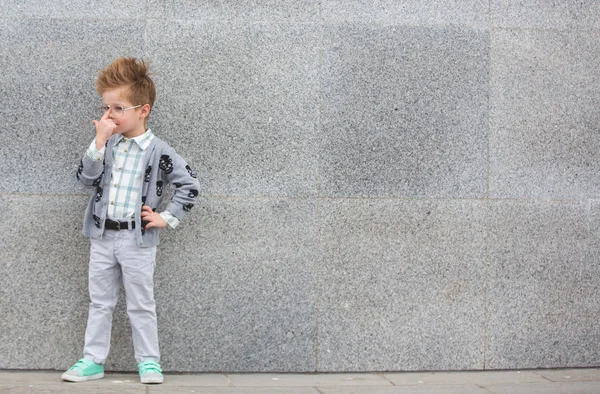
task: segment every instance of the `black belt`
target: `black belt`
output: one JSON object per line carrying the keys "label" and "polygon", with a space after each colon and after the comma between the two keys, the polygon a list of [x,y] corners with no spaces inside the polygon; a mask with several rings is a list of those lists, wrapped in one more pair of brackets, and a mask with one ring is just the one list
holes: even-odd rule
{"label": "black belt", "polygon": [[105,229],[112,230],[122,230],[135,229],[135,222],[129,222],[125,221],[125,222],[114,221],[110,219],[107,218],[105,222]]}

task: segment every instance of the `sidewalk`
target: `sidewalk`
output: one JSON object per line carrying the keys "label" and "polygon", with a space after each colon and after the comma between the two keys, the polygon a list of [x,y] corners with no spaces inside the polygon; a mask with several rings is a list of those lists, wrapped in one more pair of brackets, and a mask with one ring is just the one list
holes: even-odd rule
{"label": "sidewalk", "polygon": [[199,374],[165,374],[165,382],[161,385],[141,385],[136,374],[107,373],[104,379],[80,383],[67,383],[60,380],[61,371],[0,371],[0,393],[124,393],[129,394],[146,393],[255,394],[491,394],[600,394],[600,368],[508,371],[415,373],[335,373],[303,374],[248,373],[218,374],[203,373]]}

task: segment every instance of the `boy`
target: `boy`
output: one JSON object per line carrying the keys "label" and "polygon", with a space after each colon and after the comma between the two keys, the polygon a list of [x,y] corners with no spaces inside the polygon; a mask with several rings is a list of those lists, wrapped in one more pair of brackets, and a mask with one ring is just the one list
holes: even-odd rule
{"label": "boy", "polygon": [[[134,348],[141,383],[162,383],[153,284],[156,248],[161,228],[174,228],[192,207],[198,194],[199,186],[195,173],[169,145],[155,136],[147,126],[147,120],[155,99],[155,86],[148,73],[148,64],[134,58],[121,57],[100,72],[96,88],[103,101],[102,116],[99,121],[93,120],[96,130],[96,137],[81,160],[76,177],[86,187],[94,189],[85,214],[83,233],[90,238],[89,286],[90,306],[83,353],[84,357],[62,375],[63,380],[76,382],[102,378],[104,374],[103,366],[108,354],[111,335],[112,316],[117,300],[121,278],[125,289],[128,315],[131,323]],[[163,191],[169,183],[176,186],[174,194],[165,211],[157,214],[156,209],[162,199]]]}

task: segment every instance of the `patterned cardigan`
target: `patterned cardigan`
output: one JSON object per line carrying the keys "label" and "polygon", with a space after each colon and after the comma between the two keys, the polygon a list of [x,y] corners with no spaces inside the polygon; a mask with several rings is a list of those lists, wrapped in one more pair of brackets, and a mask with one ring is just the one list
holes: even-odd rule
{"label": "patterned cardigan", "polygon": [[[151,247],[159,244],[159,236],[161,229],[153,227],[147,230],[142,229],[141,213],[142,205],[148,205],[155,211],[163,198],[163,192],[169,184],[175,185],[175,190],[166,210],[180,221],[192,208],[199,193],[199,184],[195,173],[179,155],[165,142],[154,136],[144,155],[144,180],[140,197],[136,203],[135,228],[137,243],[139,247]],[[112,150],[117,136],[112,136],[106,144],[106,153],[103,160],[94,161],[85,152],[77,171],[77,178],[85,187],[95,189],[89,200],[84,219],[83,232],[85,236],[100,239],[104,232],[104,228],[109,202],[109,193],[103,193],[103,190],[110,190],[113,160]]]}

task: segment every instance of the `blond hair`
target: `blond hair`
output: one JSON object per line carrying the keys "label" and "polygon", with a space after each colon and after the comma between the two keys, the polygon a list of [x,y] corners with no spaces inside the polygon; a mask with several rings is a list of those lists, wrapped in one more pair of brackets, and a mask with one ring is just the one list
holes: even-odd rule
{"label": "blond hair", "polygon": [[152,109],[156,96],[156,91],[154,81],[150,78],[149,67],[150,62],[130,57],[120,57],[100,71],[96,83],[96,89],[99,95],[102,95],[105,91],[126,86],[128,87],[125,98],[134,105],[140,105],[149,104]]}

